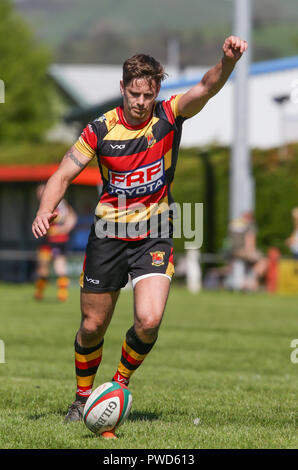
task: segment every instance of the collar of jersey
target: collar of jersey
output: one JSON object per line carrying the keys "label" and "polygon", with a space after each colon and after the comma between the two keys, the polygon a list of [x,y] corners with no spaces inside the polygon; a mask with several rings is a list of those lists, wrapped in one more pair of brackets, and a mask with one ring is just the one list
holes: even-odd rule
{"label": "collar of jersey", "polygon": [[119,106],[118,108],[117,106],[117,113],[121,124],[125,126],[127,128],[131,130],[138,130],[143,128],[150,122],[151,118],[152,120],[153,110],[152,113],[148,119],[142,123],[137,125],[131,125],[126,122],[123,113],[123,107]]}

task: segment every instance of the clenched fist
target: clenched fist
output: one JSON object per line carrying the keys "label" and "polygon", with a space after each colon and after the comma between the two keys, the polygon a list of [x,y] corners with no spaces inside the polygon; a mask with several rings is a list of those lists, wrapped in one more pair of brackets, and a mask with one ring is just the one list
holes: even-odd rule
{"label": "clenched fist", "polygon": [[230,60],[235,62],[239,60],[244,52],[245,52],[248,46],[247,41],[243,40],[236,36],[231,35],[227,38],[224,43],[223,48],[224,55],[226,59]]}

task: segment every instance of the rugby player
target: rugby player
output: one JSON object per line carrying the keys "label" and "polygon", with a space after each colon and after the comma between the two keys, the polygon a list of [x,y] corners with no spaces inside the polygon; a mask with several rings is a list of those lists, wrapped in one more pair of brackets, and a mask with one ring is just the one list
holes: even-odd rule
{"label": "rugby player", "polygon": [[[34,298],[37,300],[43,300],[45,288],[47,287],[48,283],[50,267],[50,263],[53,262],[53,268],[56,275],[57,295],[57,299],[62,302],[68,299],[68,293],[69,279],[67,275],[67,244],[70,238],[70,234],[77,222],[77,215],[73,209],[66,200],[62,199],[56,208],[57,216],[51,225],[43,242],[38,248],[37,257],[37,263]],[[40,201],[45,185],[40,184],[37,188],[37,197]]]}
{"label": "rugby player", "polygon": [[75,400],[70,406],[65,421],[81,421],[84,404],[91,392],[96,372],[101,362],[105,333],[111,320],[120,289],[126,285],[129,274],[132,281],[134,297],[134,320],[124,339],[119,365],[113,377],[118,383],[128,386],[131,376],[142,363],[156,342],[170,287],[171,278],[174,272],[172,236],[171,185],[174,175],[183,122],[201,111],[211,97],[217,94],[227,81],[237,62],[247,48],[247,42],[235,36],[229,36],[224,42],[222,59],[204,75],[201,81],[183,94],[174,96],[164,101],[157,100],[162,81],[165,77],[164,69],[153,57],[144,54],[136,55],[124,62],[120,89],[123,99],[123,106],[113,109],[88,124],[77,141],[65,155],[58,169],[47,182],[32,229],[36,238],[45,236],[55,216],[55,210],[71,182],[88,164],[92,158],[97,157],[103,183],[103,190],[96,208],[94,223],[91,227],[81,279],[81,323],[74,342],[77,386]]}

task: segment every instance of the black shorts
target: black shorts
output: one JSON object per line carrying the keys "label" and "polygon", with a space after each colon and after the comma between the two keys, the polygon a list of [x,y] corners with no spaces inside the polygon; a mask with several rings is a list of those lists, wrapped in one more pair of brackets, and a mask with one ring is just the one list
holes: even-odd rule
{"label": "black shorts", "polygon": [[80,279],[80,284],[83,291],[90,292],[103,292],[116,291],[126,286],[130,276],[133,286],[140,280],[146,277],[158,274],[166,276],[170,279],[174,273],[173,252],[173,240],[170,238],[165,239],[155,238],[148,238],[138,241],[128,241],[112,238],[98,238],[95,233],[94,225],[93,224],[89,237],[85,257],[83,269]]}

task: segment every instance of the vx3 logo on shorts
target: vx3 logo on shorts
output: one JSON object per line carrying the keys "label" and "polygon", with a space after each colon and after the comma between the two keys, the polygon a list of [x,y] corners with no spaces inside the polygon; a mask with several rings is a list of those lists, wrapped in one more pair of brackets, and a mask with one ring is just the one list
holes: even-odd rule
{"label": "vx3 logo on shorts", "polygon": [[101,283],[100,282],[99,280],[90,278],[86,275],[85,274],[86,281],[92,284],[93,284],[97,285]]}

